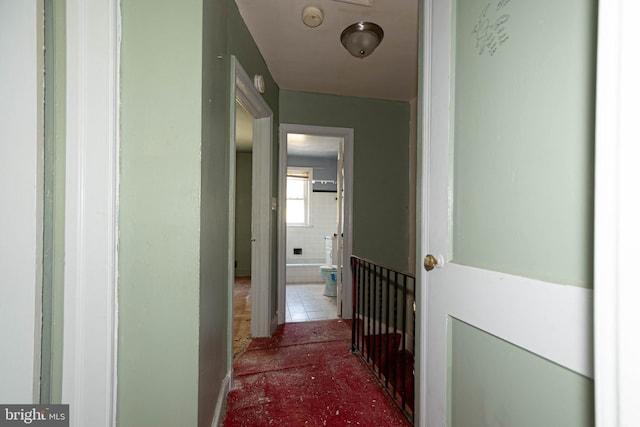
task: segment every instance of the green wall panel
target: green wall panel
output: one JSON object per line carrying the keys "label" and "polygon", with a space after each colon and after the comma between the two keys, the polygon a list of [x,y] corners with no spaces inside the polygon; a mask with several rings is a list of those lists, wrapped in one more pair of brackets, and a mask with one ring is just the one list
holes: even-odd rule
{"label": "green wall panel", "polygon": [[119,251],[118,409],[118,425],[123,427],[197,425],[198,399],[200,193],[201,189],[200,169],[202,82],[202,0],[191,0],[179,2],[140,0],[122,0],[121,5],[122,14]]}
{"label": "green wall panel", "polygon": [[451,319],[451,339],[449,386],[450,390],[449,423],[450,427],[493,427],[497,426],[520,427],[560,426],[565,427],[586,427],[594,425],[594,390],[593,381],[458,320]]}
{"label": "green wall panel", "polygon": [[236,275],[243,276],[247,276],[251,275],[251,224],[252,192],[252,157],[251,153],[243,152],[236,153],[236,227],[235,234],[236,246],[235,250],[236,258]]}
{"label": "green wall panel", "polygon": [[456,5],[455,34],[455,84],[453,248],[455,262],[556,282],[588,287],[592,285],[594,105],[595,67],[596,0],[540,1],[487,1],[459,0]]}
{"label": "green wall panel", "polygon": [[66,99],[66,34],[65,23],[66,6],[64,1],[46,0],[44,4],[45,18],[45,127],[44,164],[43,247],[42,326],[42,335],[40,403],[62,403],[62,378],[64,291],[65,213]]}
{"label": "green wall panel", "polygon": [[353,236],[353,254],[408,272],[409,239],[409,103],[403,102],[319,94],[282,90],[280,100],[281,123],[354,128]]}
{"label": "green wall panel", "polygon": [[200,163],[202,188],[200,214],[200,334],[198,392],[198,425],[211,425],[221,386],[230,368],[227,356],[232,338],[228,335],[229,299],[228,279],[229,191],[229,127],[230,67],[229,63],[227,18],[230,2],[223,0],[206,0],[203,7],[202,60],[202,142]]}

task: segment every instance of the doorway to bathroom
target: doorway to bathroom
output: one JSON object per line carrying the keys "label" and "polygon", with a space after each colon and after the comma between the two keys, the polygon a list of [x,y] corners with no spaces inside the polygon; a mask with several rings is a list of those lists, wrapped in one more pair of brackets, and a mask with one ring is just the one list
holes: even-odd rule
{"label": "doorway to bathroom", "polygon": [[320,320],[342,317],[351,318],[351,286],[343,286],[350,281],[349,259],[351,252],[352,171],[353,159],[353,129],[313,126],[282,124],[280,128],[280,169],[279,184],[280,192],[278,274],[279,280],[278,323]]}

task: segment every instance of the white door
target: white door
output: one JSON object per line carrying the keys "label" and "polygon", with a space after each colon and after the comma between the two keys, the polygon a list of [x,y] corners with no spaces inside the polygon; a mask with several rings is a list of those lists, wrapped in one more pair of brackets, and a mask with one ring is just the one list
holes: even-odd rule
{"label": "white door", "polygon": [[[337,295],[342,296],[343,278],[342,274],[343,268],[343,224],[344,202],[343,192],[344,172],[344,140],[341,140],[339,144],[337,167],[337,191],[336,195],[337,201],[337,226],[335,243],[336,247],[334,250],[338,252],[335,257],[337,264]],[[342,316],[342,298],[337,298],[337,312],[338,316]]]}
{"label": "white door", "polygon": [[430,254],[431,272],[420,271],[420,337],[418,425],[434,426],[492,426],[591,425],[593,421],[592,296],[593,130],[596,2],[561,2],[530,0],[427,0],[423,9],[424,26],[421,167],[421,256]]}

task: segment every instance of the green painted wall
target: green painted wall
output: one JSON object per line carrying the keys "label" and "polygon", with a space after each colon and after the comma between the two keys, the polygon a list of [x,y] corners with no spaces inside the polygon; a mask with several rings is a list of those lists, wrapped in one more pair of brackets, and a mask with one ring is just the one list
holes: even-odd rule
{"label": "green painted wall", "polygon": [[228,287],[229,177],[230,57],[236,54],[249,74],[262,73],[267,83],[266,98],[274,111],[278,111],[278,90],[247,31],[234,3],[223,0],[190,0],[186,2],[122,0],[121,108],[119,290],[118,423],[122,426],[140,426],[211,425],[223,381],[230,370],[228,355],[231,343],[228,318],[231,291]]}
{"label": "green painted wall", "polygon": [[[278,119],[278,89],[244,23],[234,2],[226,0],[206,0],[203,5],[202,64],[202,87],[201,176],[202,194],[200,212],[200,309],[199,316],[200,330],[198,404],[198,425],[210,426],[219,396],[221,384],[231,367],[227,358],[232,338],[229,334],[229,304],[232,298],[232,290],[228,286],[229,281],[228,272],[229,256],[228,249],[229,227],[230,113],[234,103],[230,101],[231,55],[235,55],[249,76],[260,73],[265,77],[266,90],[263,96],[274,113],[274,124]],[[276,259],[274,259],[273,293],[277,292]],[[277,253],[274,245],[273,254]]]}
{"label": "green painted wall", "polygon": [[202,0],[171,1],[143,0],[122,0],[121,6],[122,17],[119,257],[118,406],[118,425],[123,427],[197,425],[199,358],[201,169],[203,9]]}
{"label": "green painted wall", "polygon": [[[560,2],[534,0],[511,2],[459,0],[457,5],[455,53],[454,201],[453,257],[456,262],[560,283],[592,287],[594,107],[595,75],[596,1],[572,0]],[[507,20],[486,43],[473,34],[474,27],[485,21],[492,24],[505,15]],[[492,34],[491,28],[483,27],[479,33]]]}
{"label": "green painted wall", "polygon": [[201,179],[202,191],[200,249],[200,331],[198,403],[198,425],[210,426],[222,383],[230,368],[227,355],[232,338],[228,334],[229,300],[231,291],[228,287],[228,280],[229,192],[229,124],[230,70],[228,50],[227,17],[230,2],[223,0],[206,0],[204,4],[203,14],[202,75],[202,107],[201,116],[202,124]]}
{"label": "green painted wall", "polygon": [[280,94],[280,117],[282,123],[354,128],[353,247],[353,254],[405,271],[409,271],[408,261],[409,253],[409,174],[409,103],[405,102],[328,95],[282,90]]}
{"label": "green painted wall", "polygon": [[48,0],[44,2],[45,18],[45,127],[44,182],[43,272],[42,303],[42,339],[40,403],[61,403],[62,385],[63,317],[64,283],[64,238],[65,184],[66,90],[66,47],[65,22],[66,6],[65,1]]}
{"label": "green painted wall", "polygon": [[251,213],[252,203],[252,154],[248,152],[238,152],[236,155],[236,229],[235,233],[236,275],[243,276],[247,276],[251,274],[251,222],[252,217]]}
{"label": "green painted wall", "polygon": [[452,404],[449,408],[449,426],[454,427],[510,426],[527,427],[554,426],[571,427],[585,427],[594,425],[593,381],[462,322],[452,318],[450,374],[449,384]]}

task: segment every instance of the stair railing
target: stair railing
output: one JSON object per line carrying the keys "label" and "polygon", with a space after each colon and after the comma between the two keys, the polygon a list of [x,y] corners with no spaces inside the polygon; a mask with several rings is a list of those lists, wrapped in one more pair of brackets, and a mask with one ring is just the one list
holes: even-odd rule
{"label": "stair railing", "polygon": [[366,259],[351,256],[353,295],[352,352],[359,355],[368,366],[387,392],[398,405],[409,421],[413,424],[414,402],[415,315],[415,276],[398,270],[380,265]]}

